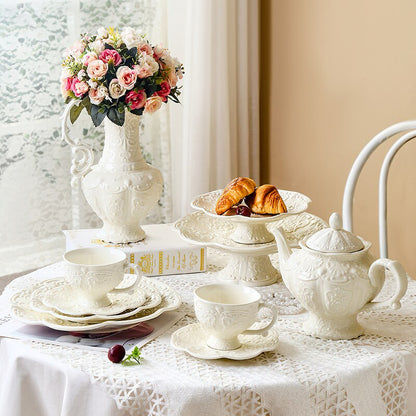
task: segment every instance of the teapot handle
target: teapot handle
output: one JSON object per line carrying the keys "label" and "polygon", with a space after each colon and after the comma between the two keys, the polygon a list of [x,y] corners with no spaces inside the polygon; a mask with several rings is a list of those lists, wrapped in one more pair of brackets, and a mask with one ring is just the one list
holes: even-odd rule
{"label": "teapot handle", "polygon": [[399,309],[401,305],[400,301],[406,292],[408,285],[407,275],[402,265],[397,261],[385,258],[381,258],[373,262],[369,270],[369,278],[373,286],[381,289],[385,282],[384,277],[385,268],[391,271],[396,281],[396,290],[390,298],[384,301],[374,302],[373,301],[364,306],[363,310],[372,309],[378,309],[387,306],[393,309]]}

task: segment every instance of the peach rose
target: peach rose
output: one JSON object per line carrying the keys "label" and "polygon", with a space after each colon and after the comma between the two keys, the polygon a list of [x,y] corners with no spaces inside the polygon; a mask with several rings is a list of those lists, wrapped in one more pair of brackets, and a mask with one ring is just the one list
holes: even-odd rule
{"label": "peach rose", "polygon": [[116,76],[118,80],[120,85],[128,90],[131,90],[134,86],[135,83],[137,79],[137,75],[135,71],[126,66],[120,66],[116,72]]}
{"label": "peach rose", "polygon": [[89,62],[93,61],[94,60],[98,59],[98,57],[96,53],[94,52],[87,52],[82,58],[82,63],[86,66],[88,66]]}
{"label": "peach rose", "polygon": [[90,89],[89,92],[89,97],[92,104],[98,105],[103,101],[104,97],[97,89]]}
{"label": "peach rose", "polygon": [[99,79],[103,77],[104,77],[107,72],[108,68],[108,65],[102,61],[98,59],[94,59],[96,60],[93,60],[88,63],[87,72],[89,77],[95,79]]}
{"label": "peach rose", "polygon": [[145,39],[141,39],[137,47],[138,48],[138,52],[140,52],[143,54],[149,55],[151,56],[153,55],[153,51],[151,46],[150,45]]}
{"label": "peach rose", "polygon": [[162,106],[163,100],[162,96],[154,95],[147,100],[145,104],[145,108],[144,112],[149,113],[153,113],[158,110]]}

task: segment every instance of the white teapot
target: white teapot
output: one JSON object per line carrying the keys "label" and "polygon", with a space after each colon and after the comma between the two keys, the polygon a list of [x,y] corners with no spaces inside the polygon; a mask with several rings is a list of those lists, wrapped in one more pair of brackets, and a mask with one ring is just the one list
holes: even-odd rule
{"label": "white teapot", "polygon": [[[309,313],[309,318],[304,324],[305,332],[315,337],[327,339],[351,339],[362,334],[363,330],[357,321],[357,314],[364,309],[389,306],[394,309],[401,308],[400,300],[406,292],[408,283],[407,276],[402,266],[399,262],[383,258],[374,261],[369,252],[371,244],[360,237],[342,229],[341,217],[334,212],[329,219],[330,228],[323,229],[314,234],[305,241],[300,242],[300,249],[291,249],[281,228],[276,231],[275,235],[278,247],[281,274],[286,285],[291,292]],[[385,269],[389,269],[395,277],[396,283],[396,290],[390,298],[383,302],[372,302],[384,285],[385,277]]]}

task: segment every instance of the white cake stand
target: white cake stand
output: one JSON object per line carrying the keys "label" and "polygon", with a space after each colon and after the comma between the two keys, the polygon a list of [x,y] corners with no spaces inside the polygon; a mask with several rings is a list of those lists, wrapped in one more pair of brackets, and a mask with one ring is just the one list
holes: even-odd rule
{"label": "white cake stand", "polygon": [[217,276],[220,280],[236,281],[249,286],[264,286],[274,283],[280,279],[280,273],[271,263],[269,255],[277,251],[277,247],[272,232],[274,226],[282,226],[289,234],[289,239],[295,247],[298,240],[290,234],[290,229],[296,229],[293,223],[286,229],[284,221],[305,211],[310,201],[308,197],[295,192],[279,190],[288,208],[288,213],[270,216],[258,216],[246,217],[234,215],[220,216],[215,213],[215,204],[222,190],[204,194],[198,197],[192,202],[191,206],[200,211],[187,215],[175,223],[175,228],[179,231],[182,238],[191,243],[215,248],[229,254],[227,266],[219,272]]}
{"label": "white cake stand", "polygon": [[269,231],[266,226],[270,223],[281,219],[287,216],[301,213],[305,211],[311,201],[308,197],[300,193],[292,191],[278,190],[285,203],[287,208],[287,212],[275,215],[263,215],[253,214],[249,217],[234,214],[235,210],[231,209],[221,216],[215,213],[215,205],[223,190],[217,190],[197,196],[190,205],[195,209],[201,211],[213,218],[229,223],[233,223],[235,227],[229,238],[235,242],[247,245],[269,243],[274,241],[274,236]]}

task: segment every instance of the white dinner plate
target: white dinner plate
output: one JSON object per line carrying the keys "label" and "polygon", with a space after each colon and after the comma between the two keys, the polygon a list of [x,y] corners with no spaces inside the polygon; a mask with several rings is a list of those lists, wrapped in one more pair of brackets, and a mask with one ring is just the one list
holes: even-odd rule
{"label": "white dinner plate", "polygon": [[99,333],[107,333],[130,328],[138,324],[155,318],[166,311],[177,309],[181,303],[181,299],[178,293],[164,283],[150,278],[142,277],[141,282],[141,287],[146,293],[153,292],[160,294],[161,298],[160,304],[152,308],[142,310],[136,314],[124,319],[111,321],[111,320],[97,323],[81,322],[75,322],[65,319],[60,319],[49,314],[35,311],[30,306],[32,292],[37,289],[42,282],[32,285],[25,289],[19,291],[13,295],[10,301],[11,305],[11,314],[18,320],[28,324],[39,325],[43,325],[56,330],[70,332]]}
{"label": "white dinner plate", "polygon": [[129,309],[133,309],[143,305],[146,300],[146,295],[141,286],[141,279],[137,279],[134,285],[123,291],[112,291],[108,293],[108,297],[111,303],[105,306],[96,305],[92,303],[83,302],[76,291],[65,281],[61,279],[51,279],[43,282],[42,286],[36,290],[37,299],[47,307],[55,309],[60,313],[73,316],[93,315],[113,315],[121,313]]}
{"label": "white dinner plate", "polygon": [[32,293],[32,298],[30,304],[31,309],[38,312],[47,313],[59,319],[68,320],[74,322],[84,322],[93,323],[114,320],[121,320],[134,315],[145,309],[153,308],[160,304],[161,300],[161,295],[156,292],[145,292],[145,299],[144,303],[136,308],[130,309],[126,308],[122,313],[110,315],[90,314],[83,316],[74,316],[61,313],[53,308],[45,305],[40,299],[38,292],[43,290],[43,288],[39,288]]}

